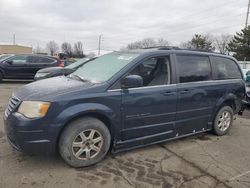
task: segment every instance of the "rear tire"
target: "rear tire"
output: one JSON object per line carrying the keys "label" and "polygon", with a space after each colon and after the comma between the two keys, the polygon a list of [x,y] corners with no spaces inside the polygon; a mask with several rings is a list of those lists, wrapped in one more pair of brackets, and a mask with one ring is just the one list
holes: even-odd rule
{"label": "rear tire", "polygon": [[73,167],[84,167],[92,165],[97,163],[103,159],[106,155],[109,150],[111,140],[111,136],[109,131],[105,124],[101,121],[95,118],[89,117],[86,117],[75,120],[66,127],[61,136],[59,142],[59,151],[61,156],[67,164]]}
{"label": "rear tire", "polygon": [[229,106],[223,106],[217,113],[214,122],[213,129],[213,133],[219,136],[222,136],[227,134],[231,128],[231,127],[233,123],[233,109]]}

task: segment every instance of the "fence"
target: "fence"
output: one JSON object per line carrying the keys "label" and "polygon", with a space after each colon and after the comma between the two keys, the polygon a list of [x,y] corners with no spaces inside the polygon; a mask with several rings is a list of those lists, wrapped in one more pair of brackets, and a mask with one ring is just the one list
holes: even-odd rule
{"label": "fence", "polygon": [[241,68],[245,69],[249,69],[250,71],[250,61],[238,61],[239,64]]}

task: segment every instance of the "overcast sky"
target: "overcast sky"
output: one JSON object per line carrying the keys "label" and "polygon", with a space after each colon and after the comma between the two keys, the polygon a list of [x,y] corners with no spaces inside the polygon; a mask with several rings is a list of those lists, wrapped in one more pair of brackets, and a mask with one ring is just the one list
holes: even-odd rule
{"label": "overcast sky", "polygon": [[209,33],[214,35],[227,34],[232,34],[244,27],[248,0],[149,0],[0,0],[0,44],[11,44],[14,32],[16,36],[16,43],[35,47],[38,44],[44,47],[48,41],[53,40],[60,44],[65,41],[73,43],[77,41],[83,41],[85,52],[96,50],[98,45],[98,35],[103,34],[102,48],[106,50],[117,50],[129,43],[147,37],[157,38],[162,37],[166,39],[175,45],[188,40],[196,33],[204,34]]}

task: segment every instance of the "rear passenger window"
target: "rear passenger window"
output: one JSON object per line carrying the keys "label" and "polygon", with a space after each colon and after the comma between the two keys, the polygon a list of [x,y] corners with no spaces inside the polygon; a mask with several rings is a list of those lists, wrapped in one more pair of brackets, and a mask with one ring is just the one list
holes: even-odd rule
{"label": "rear passenger window", "polygon": [[218,57],[213,57],[214,59],[214,63],[216,78],[219,79],[242,79],[242,76],[240,71],[238,67],[234,61],[226,58]]}
{"label": "rear passenger window", "polygon": [[44,57],[30,56],[28,58],[28,62],[31,63],[35,63],[44,64],[51,63],[55,60],[48,58]]}
{"label": "rear passenger window", "polygon": [[55,60],[43,57],[39,57],[38,59],[38,63],[52,63],[54,60],[55,62]]}
{"label": "rear passenger window", "polygon": [[180,83],[193,82],[210,80],[211,76],[211,67],[210,62],[208,57],[204,56],[192,56],[182,55],[178,55],[177,58],[177,66],[179,74],[179,81]]}

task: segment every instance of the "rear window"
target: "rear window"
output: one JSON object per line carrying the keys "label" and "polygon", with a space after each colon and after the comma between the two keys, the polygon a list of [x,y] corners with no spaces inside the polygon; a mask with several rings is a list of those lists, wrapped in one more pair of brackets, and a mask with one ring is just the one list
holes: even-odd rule
{"label": "rear window", "polygon": [[214,63],[216,78],[220,80],[223,79],[242,79],[242,76],[239,68],[233,60],[227,58],[217,57],[213,57],[214,59]]}
{"label": "rear window", "polygon": [[193,82],[210,80],[211,76],[211,67],[209,59],[209,57],[205,56],[200,56],[182,55],[178,55],[177,58],[177,62],[178,60],[177,66],[179,74],[179,81],[180,83]]}

